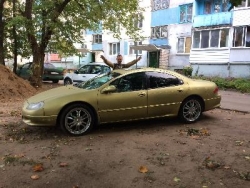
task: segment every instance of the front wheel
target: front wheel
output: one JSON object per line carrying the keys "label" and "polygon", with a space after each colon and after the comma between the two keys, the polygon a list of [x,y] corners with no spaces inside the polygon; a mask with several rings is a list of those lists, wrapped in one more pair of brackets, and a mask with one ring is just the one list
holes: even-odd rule
{"label": "front wheel", "polygon": [[192,123],[197,121],[200,117],[202,113],[202,104],[200,100],[196,98],[189,98],[183,101],[179,111],[179,116],[181,120],[185,123]]}
{"label": "front wheel", "polygon": [[94,116],[92,111],[88,106],[81,104],[73,104],[65,108],[60,117],[60,126],[63,131],[72,135],[76,136],[80,136],[88,133],[89,132],[90,132],[94,125],[95,121]]}
{"label": "front wheel", "polygon": [[71,85],[72,83],[71,79],[67,78],[65,78],[64,81],[64,85]]}

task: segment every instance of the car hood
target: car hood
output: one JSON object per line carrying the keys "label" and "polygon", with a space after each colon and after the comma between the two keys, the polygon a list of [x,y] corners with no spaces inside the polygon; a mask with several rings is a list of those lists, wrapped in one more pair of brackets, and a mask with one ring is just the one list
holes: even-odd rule
{"label": "car hood", "polygon": [[28,102],[30,103],[34,103],[47,100],[49,99],[58,98],[64,96],[80,93],[89,91],[90,90],[81,89],[71,85],[67,85],[69,86],[63,86],[52,89],[42,92],[27,99]]}

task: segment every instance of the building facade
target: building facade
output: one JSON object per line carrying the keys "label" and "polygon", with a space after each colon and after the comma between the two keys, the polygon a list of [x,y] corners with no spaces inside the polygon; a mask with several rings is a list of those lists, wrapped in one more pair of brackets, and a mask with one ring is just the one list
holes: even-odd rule
{"label": "building facade", "polygon": [[249,1],[242,1],[242,5],[229,11],[230,4],[228,0],[194,0],[195,13],[193,21],[192,34],[192,45],[190,55],[190,63],[193,68],[193,75],[197,75],[225,77],[250,77],[250,55],[249,57],[250,51],[249,45],[250,37],[250,31],[249,27],[250,23],[249,17],[250,13],[250,6]]}
{"label": "building facade", "polygon": [[103,55],[112,62],[116,62],[116,55],[121,53],[124,57],[124,63],[131,61],[138,56],[142,56],[142,59],[133,67],[157,67],[175,70],[182,69],[186,66],[193,66],[193,75],[197,75],[227,77],[250,77],[250,0],[243,0],[241,5],[229,11],[230,4],[228,0],[180,0],[176,1],[172,0],[141,0],[139,5],[145,9],[143,15],[144,19],[137,25],[141,29],[144,41],[134,41],[127,36],[122,31],[121,40],[113,37],[113,33],[109,31],[100,30],[100,32],[93,32],[88,30],[84,33],[85,43],[76,45],[78,49],[87,49],[83,52],[79,53],[79,57],[66,57],[76,65],[81,65],[92,62],[101,62],[100,55]]}

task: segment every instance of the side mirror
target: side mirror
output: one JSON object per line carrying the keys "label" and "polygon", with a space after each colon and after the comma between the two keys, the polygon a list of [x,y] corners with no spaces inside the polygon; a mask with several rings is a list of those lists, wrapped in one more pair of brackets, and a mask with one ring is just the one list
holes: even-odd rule
{"label": "side mirror", "polygon": [[74,73],[77,74],[79,73],[78,70],[75,70]]}
{"label": "side mirror", "polygon": [[101,91],[102,95],[104,93],[109,93],[114,92],[118,89],[113,85],[111,85],[106,87]]}

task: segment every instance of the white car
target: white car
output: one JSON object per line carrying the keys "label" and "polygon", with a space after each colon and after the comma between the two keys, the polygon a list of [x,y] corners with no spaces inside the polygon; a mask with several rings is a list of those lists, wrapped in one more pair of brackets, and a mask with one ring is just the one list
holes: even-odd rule
{"label": "white car", "polygon": [[91,63],[84,65],[77,70],[76,70],[72,73],[66,73],[64,76],[64,85],[75,84],[82,82],[85,82],[90,79],[100,74],[106,73],[111,71],[112,70],[109,66],[105,65],[107,64],[94,62],[92,63]]}

